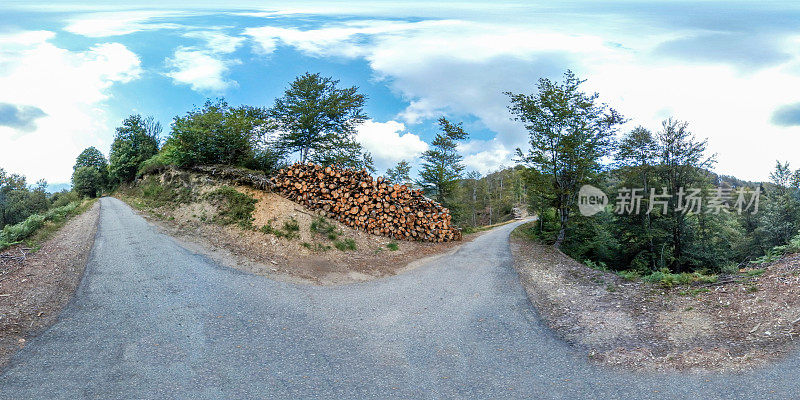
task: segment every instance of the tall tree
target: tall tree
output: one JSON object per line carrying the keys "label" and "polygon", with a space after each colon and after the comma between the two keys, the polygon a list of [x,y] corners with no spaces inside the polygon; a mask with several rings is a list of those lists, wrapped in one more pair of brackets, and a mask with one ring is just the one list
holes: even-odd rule
{"label": "tall tree", "polygon": [[397,163],[395,167],[387,169],[385,176],[386,179],[391,182],[397,184],[407,184],[411,182],[410,172],[411,168],[410,164],[406,160],[402,160]]}
{"label": "tall tree", "polygon": [[685,212],[670,212],[666,217],[667,226],[671,233],[671,237],[668,243],[672,249],[670,267],[680,273],[688,263],[685,252],[689,240],[686,236],[688,227],[686,210],[682,210],[684,205],[679,203],[681,191],[686,192],[693,188],[702,188],[707,182],[706,169],[711,167],[715,162],[715,156],[705,156],[707,140],[698,141],[688,129],[688,123],[670,118],[662,123],[662,129],[657,135],[659,146],[659,170],[668,190],[671,195],[668,206],[670,210],[681,210]]}
{"label": "tall tree", "polygon": [[560,228],[554,245],[558,248],[565,239],[571,215],[577,204],[577,194],[580,186],[592,180],[601,169],[600,160],[611,153],[617,126],[623,122],[623,117],[613,109],[598,101],[598,93],[586,94],[580,90],[581,81],[569,69],[565,74],[563,83],[555,82],[545,78],[540,79],[537,88],[539,92],[529,95],[506,92],[512,102],[509,108],[515,120],[522,122],[529,133],[531,149],[526,155],[518,148],[518,154],[523,162],[550,178],[553,192],[553,206],[557,211]]}
{"label": "tall tree", "polygon": [[144,118],[137,113],[126,118],[116,130],[115,138],[112,144],[109,156],[109,171],[110,179],[116,183],[129,182],[133,181],[140,166],[143,162],[156,154],[159,149],[159,137],[162,131],[161,125],[152,116]]}
{"label": "tall tree", "polygon": [[443,117],[438,120],[441,131],[434,139],[432,143],[432,148],[424,152],[422,156],[423,163],[421,167],[420,178],[417,182],[427,194],[432,196],[437,201],[448,206],[450,196],[456,187],[465,167],[461,162],[463,157],[457,151],[458,141],[465,140],[468,136],[459,123],[455,124]]}
{"label": "tall tree", "polygon": [[277,129],[280,133],[279,145],[288,151],[299,154],[300,162],[315,161],[324,165],[341,164],[346,160],[363,160],[360,145],[355,139],[356,127],[367,119],[363,107],[366,99],[365,95],[358,93],[358,88],[354,86],[347,88],[337,88],[339,81],[316,74],[306,73],[294,80],[270,110],[270,114],[277,124]]}
{"label": "tall tree", "polygon": [[[649,130],[639,126],[623,136],[618,146],[615,158],[618,169],[617,173],[620,177],[622,187],[634,187],[643,189],[642,207],[647,210],[649,206],[649,196],[653,171],[658,161],[659,149],[657,140]],[[651,269],[655,268],[655,247],[653,238],[651,212],[641,212],[637,214],[619,216],[620,222],[625,228],[620,236],[623,241],[630,241],[625,248],[632,256],[637,257]]]}

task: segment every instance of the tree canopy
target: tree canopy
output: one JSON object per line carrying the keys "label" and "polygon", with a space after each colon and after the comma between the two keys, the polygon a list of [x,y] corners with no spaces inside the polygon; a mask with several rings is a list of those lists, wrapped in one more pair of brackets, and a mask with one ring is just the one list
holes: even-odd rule
{"label": "tree canopy", "polygon": [[112,144],[109,156],[109,171],[110,179],[116,183],[129,182],[134,180],[141,164],[146,160],[154,156],[159,151],[159,137],[162,131],[162,127],[152,116],[144,118],[137,113],[126,118],[116,130],[115,138]]}
{"label": "tree canopy", "polygon": [[341,88],[337,87],[339,81],[316,74],[306,73],[293,81],[286,90],[283,96],[275,100],[274,106],[268,112],[275,122],[279,133],[278,145],[287,152],[298,153],[300,162],[312,161],[325,165],[346,165],[356,159],[356,164],[364,164],[361,145],[355,140],[356,128],[368,118],[363,109],[366,97],[358,92],[358,87]]}
{"label": "tree canopy", "polygon": [[208,100],[202,108],[197,108],[182,116],[176,116],[173,121],[170,134],[165,144],[175,163],[182,166],[220,164],[239,166],[248,166],[264,149],[265,134],[273,128],[263,108],[248,106],[231,107],[222,98],[215,101]]}

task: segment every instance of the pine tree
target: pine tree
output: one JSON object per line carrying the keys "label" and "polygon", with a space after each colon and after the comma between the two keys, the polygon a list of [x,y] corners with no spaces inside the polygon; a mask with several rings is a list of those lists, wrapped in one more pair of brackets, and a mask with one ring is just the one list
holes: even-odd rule
{"label": "pine tree", "polygon": [[468,134],[462,129],[461,124],[454,124],[443,117],[438,120],[441,131],[432,142],[432,148],[424,152],[422,156],[423,162],[420,173],[420,178],[417,182],[423,189],[427,195],[431,196],[437,201],[445,205],[449,205],[449,198],[457,186],[462,173],[465,167],[461,162],[463,157],[457,151],[458,142],[467,138]]}

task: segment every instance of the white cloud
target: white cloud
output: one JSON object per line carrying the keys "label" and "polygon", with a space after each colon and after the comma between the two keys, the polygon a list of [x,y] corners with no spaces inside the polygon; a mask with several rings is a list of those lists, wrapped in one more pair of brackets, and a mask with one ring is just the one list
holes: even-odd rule
{"label": "white cloud", "polygon": [[83,14],[70,20],[64,30],[73,33],[89,37],[103,37],[125,35],[145,30],[176,29],[182,26],[178,24],[163,22],[164,19],[171,18],[181,15],[186,15],[186,12],[164,11],[114,11],[110,12],[99,12]]}
{"label": "white cloud", "polygon": [[196,31],[188,32],[183,35],[184,37],[200,39],[205,41],[210,51],[221,54],[226,54],[235,52],[241,44],[245,41],[244,37],[231,36],[218,31],[212,31]]}
{"label": "white cloud", "polygon": [[226,59],[225,54],[234,53],[245,38],[230,36],[217,31],[195,31],[184,34],[184,37],[203,39],[206,43],[205,47],[188,47],[182,46],[177,49],[172,57],[167,59],[166,63],[170,70],[166,75],[172,78],[177,83],[190,85],[193,90],[200,92],[221,92],[230,87],[237,85],[236,81],[225,78],[231,67],[242,63],[237,59]]}
{"label": "white cloud", "polygon": [[483,141],[481,140],[473,140],[459,145],[458,150],[464,157],[463,162],[467,169],[477,171],[483,174],[488,174],[504,167],[509,167],[513,165],[512,156],[512,152],[504,145],[496,140]]}
{"label": "white cloud", "polygon": [[369,120],[359,126],[356,138],[363,147],[372,154],[377,168],[383,170],[392,167],[401,160],[406,160],[413,163],[424,151],[428,149],[428,145],[416,135],[411,133],[403,133],[406,129],[404,123],[396,121],[378,122]]}
{"label": "white cloud", "polygon": [[102,105],[110,96],[109,90],[114,84],[128,82],[138,78],[141,73],[139,57],[120,43],[98,44],[85,51],[72,51],[57,47],[50,42],[55,33],[44,31],[26,31],[0,35],[0,96],[0,102],[18,105],[37,107],[47,115],[36,120],[36,129],[29,133],[23,133],[7,127],[0,127],[0,167],[27,175],[31,181],[44,178],[52,182],[64,182],[69,181],[75,157],[86,147],[94,145],[101,149],[109,147],[108,134],[111,130],[106,120]]}
{"label": "white cloud", "polygon": [[364,58],[378,77],[410,104],[397,118],[412,125],[446,114],[455,117],[472,116],[497,135],[483,150],[466,154],[465,163],[484,173],[502,164],[511,165],[512,148],[527,146],[527,134],[519,123],[511,121],[507,110],[508,98],[501,92],[532,93],[539,77],[559,78],[568,67],[587,80],[586,89],[599,91],[600,97],[637,123],[658,130],[662,119],[672,116],[689,121],[694,132],[701,138],[709,137],[709,151],[719,153],[717,171],[749,179],[765,179],[776,158],[792,160],[797,167],[800,163],[794,151],[800,144],[798,127],[777,127],[769,121],[774,110],[784,105],[797,103],[796,91],[800,84],[800,53],[796,49],[797,38],[775,38],[776,51],[791,55],[793,60],[750,71],[722,62],[699,64],[697,60],[662,56],[657,51],[661,44],[697,35],[698,29],[676,26],[669,29],[644,24],[635,18],[615,14],[613,24],[587,23],[580,19],[555,17],[523,24],[512,14],[506,20],[472,15],[471,19],[443,19],[408,22],[377,20],[327,24],[317,29],[300,29],[268,27],[247,29],[245,33],[259,43],[262,52],[270,52],[279,44],[288,45],[317,58],[323,56]]}

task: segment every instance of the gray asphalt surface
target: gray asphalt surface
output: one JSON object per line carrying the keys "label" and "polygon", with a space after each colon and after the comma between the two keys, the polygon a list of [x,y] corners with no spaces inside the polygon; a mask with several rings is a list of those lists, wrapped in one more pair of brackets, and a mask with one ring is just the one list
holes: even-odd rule
{"label": "gray asphalt surface", "polygon": [[645,375],[618,372],[588,365],[585,356],[561,342],[543,325],[527,298],[509,259],[508,236],[517,223],[496,228],[446,256],[405,274],[367,283],[332,287],[297,286],[228,269],[179,246],[116,199],[104,198],[96,242],[77,294],[55,325],[30,341],[16,356],[0,378],[0,399],[157,399],[356,398],[379,399],[396,398],[659,399],[663,398],[720,399],[800,399],[800,357],[795,356],[771,368],[743,375]]}

